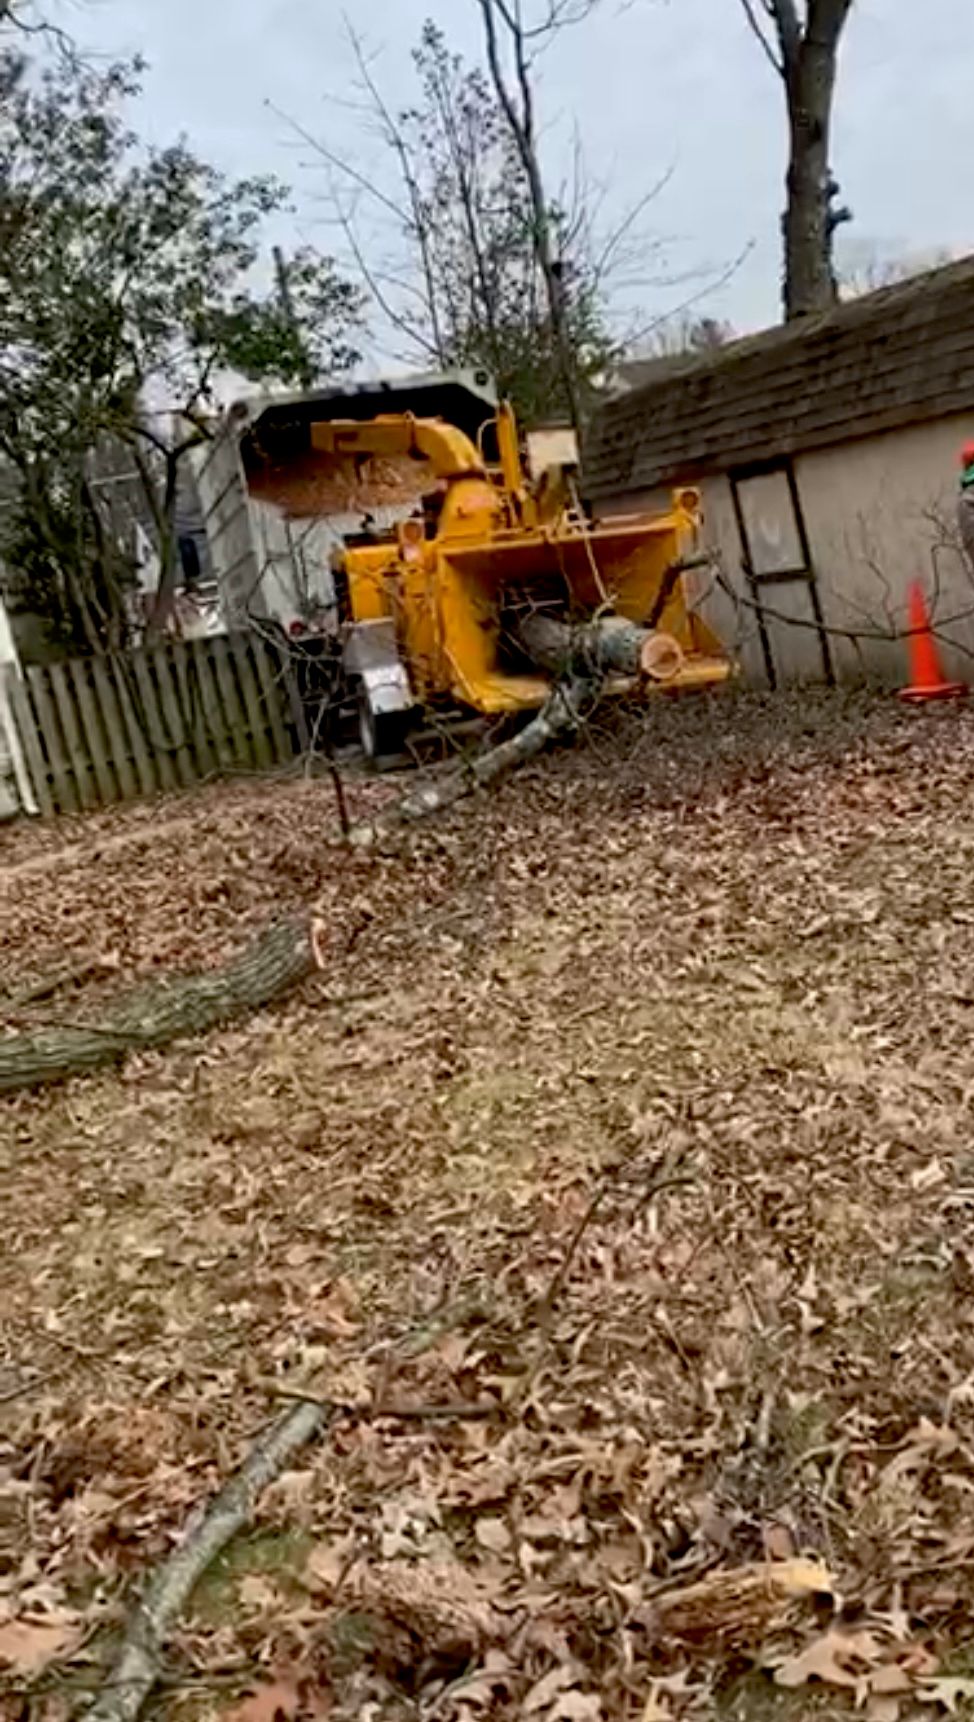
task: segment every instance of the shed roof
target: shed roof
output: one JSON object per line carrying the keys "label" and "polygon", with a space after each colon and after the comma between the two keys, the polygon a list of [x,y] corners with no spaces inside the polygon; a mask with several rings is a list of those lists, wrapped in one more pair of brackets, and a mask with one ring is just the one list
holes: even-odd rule
{"label": "shed roof", "polygon": [[586,443],[586,491],[595,498],[677,482],[784,454],[792,454],[974,408],[974,256],[840,305],[828,312],[736,341],[712,354],[667,361],[637,389],[605,404],[595,417]]}

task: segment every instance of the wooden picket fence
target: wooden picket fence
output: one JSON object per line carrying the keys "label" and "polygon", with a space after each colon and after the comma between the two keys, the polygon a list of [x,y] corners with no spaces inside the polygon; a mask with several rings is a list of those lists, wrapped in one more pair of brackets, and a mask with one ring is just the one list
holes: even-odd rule
{"label": "wooden picket fence", "polygon": [[26,667],[23,679],[14,678],[10,691],[14,718],[41,813],[72,812],[187,787],[214,776],[239,771],[262,771],[290,761],[300,749],[299,724],[295,723],[286,665],[271,644],[258,635],[242,632],[219,637],[165,643],[120,654]]}

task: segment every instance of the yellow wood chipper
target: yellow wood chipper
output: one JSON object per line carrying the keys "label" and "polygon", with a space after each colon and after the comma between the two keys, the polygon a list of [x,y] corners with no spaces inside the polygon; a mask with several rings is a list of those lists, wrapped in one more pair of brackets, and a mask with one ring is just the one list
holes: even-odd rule
{"label": "yellow wood chipper", "polygon": [[485,430],[494,446],[489,459],[464,431],[444,420],[399,413],[360,421],[329,419],[310,424],[312,458],[323,480],[362,497],[381,463],[425,462],[432,484],[414,513],[385,532],[369,526],[348,537],[332,563],[344,629],[344,666],[356,689],[363,746],[372,758],[397,751],[418,710],[458,708],[489,717],[541,708],[556,678],[581,657],[594,664],[610,691],[699,688],[723,682],[731,668],[717,638],[692,607],[687,585],[698,513],[698,493],[679,489],[666,512],[590,520],[581,506],[572,470],[556,467],[529,484],[523,470],[514,415],[503,405]]}

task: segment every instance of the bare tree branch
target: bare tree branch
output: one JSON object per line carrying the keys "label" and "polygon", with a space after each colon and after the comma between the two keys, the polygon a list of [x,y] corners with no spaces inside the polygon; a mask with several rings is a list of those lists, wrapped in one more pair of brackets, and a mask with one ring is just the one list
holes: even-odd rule
{"label": "bare tree branch", "polygon": [[672,178],[674,169],[671,165],[649,190],[629,208],[615,228],[606,238],[601,251],[595,261],[594,272],[597,279],[602,279],[611,267],[621,244],[649,205],[661,194]]}
{"label": "bare tree branch", "polygon": [[754,0],[740,0],[746,18],[762,49],[776,73],[782,77],[786,76],[784,60],[778,57],[761,24],[755,10]]}
{"label": "bare tree branch", "polygon": [[61,54],[74,60],[77,54],[76,46],[67,32],[50,20],[35,16],[32,5],[19,3],[19,0],[0,0],[0,30],[8,26],[27,36],[43,36],[54,42]]}
{"label": "bare tree branch", "polygon": [[465,229],[473,263],[477,289],[485,322],[495,378],[501,368],[501,351],[497,323],[497,311],[478,225],[472,174],[461,139],[458,120],[447,79],[437,76],[434,80],[434,91],[456,174]]}
{"label": "bare tree branch", "polygon": [[441,364],[445,360],[444,343],[439,323],[436,283],[429,243],[428,231],[418,184],[401,130],[395,122],[368,67],[361,39],[354,30],[348,17],[344,15],[345,28],[364,85],[385,128],[386,138],[396,157],[409,200],[425,285],[434,348]]}
{"label": "bare tree branch", "polygon": [[[329,199],[355,265],[368,291],[389,323],[408,339],[427,357],[441,364],[444,351],[436,328],[431,339],[426,337],[418,324],[412,322],[396,309],[382,286],[382,273],[371,266],[357,233],[354,220],[342,202],[337,190],[331,187]],[[265,105],[335,172],[342,175],[396,219],[397,225],[413,226],[410,212],[391,198],[373,181],[346,159],[338,155],[294,118],[268,100]],[[420,296],[424,311],[430,312],[429,287],[427,278],[427,291]]]}
{"label": "bare tree branch", "polygon": [[[319,158],[329,175],[319,195],[327,202],[327,219],[340,229],[339,251],[349,258],[388,327],[428,359],[486,368],[525,419],[573,407],[564,380],[566,368],[581,396],[619,357],[622,310],[615,300],[625,275],[652,272],[654,242],[636,234],[637,223],[668,175],[629,208],[606,219],[611,188],[587,184],[579,144],[566,168],[567,186],[548,187],[538,165],[542,138],[530,61],[545,39],[537,21],[559,28],[595,6],[534,0],[503,0],[503,10],[494,11],[495,71],[469,66],[436,24],[426,24],[413,56],[418,93],[400,109],[389,100],[369,44],[348,34],[358,70],[352,87],[364,97],[354,108],[382,149],[371,159],[351,148],[345,153],[287,118],[288,127]],[[524,34],[512,40],[507,21]]]}
{"label": "bare tree branch", "polygon": [[595,9],[601,0],[550,0],[546,12],[535,26],[526,26],[523,22],[520,0],[496,0],[499,11],[511,33],[520,33],[525,41],[547,40],[560,29],[583,22]]}
{"label": "bare tree branch", "polygon": [[[546,290],[552,329],[559,357],[565,394],[575,428],[581,430],[581,412],[577,380],[567,337],[563,284],[560,267],[552,252],[550,215],[543,182],[535,135],[534,102],[525,35],[521,17],[520,0],[478,0],[484,24],[488,60],[494,85],[522,162],[533,208],[535,249]],[[508,29],[515,66],[520,108],[504,71],[497,26],[499,16]],[[565,11],[558,0],[551,0],[550,20]]]}
{"label": "bare tree branch", "polygon": [[774,22],[786,77],[795,65],[802,46],[803,38],[802,26],[797,7],[796,0],[761,0]]}
{"label": "bare tree branch", "polygon": [[[391,325],[415,344],[426,357],[441,362],[441,349],[435,338],[429,340],[419,327],[397,310],[385,292],[380,274],[371,267],[357,235],[354,224],[337,195],[333,194],[332,203],[356,266],[368,290]],[[429,309],[424,295],[420,295],[424,309]]]}
{"label": "bare tree branch", "polygon": [[643,340],[655,330],[675,318],[680,316],[731,280],[754,249],[754,241],[749,241],[738,255],[715,280],[708,281],[702,288],[665,314],[655,318],[631,333],[630,339],[633,344]]}
{"label": "bare tree branch", "polygon": [[274,102],[267,98],[264,105],[331,167],[347,177],[381,205],[401,223],[408,219],[407,212],[384,192],[371,180],[345,159],[336,154],[291,116],[276,106]]}

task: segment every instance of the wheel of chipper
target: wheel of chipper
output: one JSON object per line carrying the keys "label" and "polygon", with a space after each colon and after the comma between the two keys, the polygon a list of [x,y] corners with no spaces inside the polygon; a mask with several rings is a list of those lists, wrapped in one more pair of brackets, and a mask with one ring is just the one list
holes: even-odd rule
{"label": "wheel of chipper", "polygon": [[381,767],[384,761],[398,757],[403,750],[409,725],[409,714],[399,712],[387,713],[375,713],[364,685],[360,685],[358,692],[358,720],[360,741],[366,760],[371,764]]}

